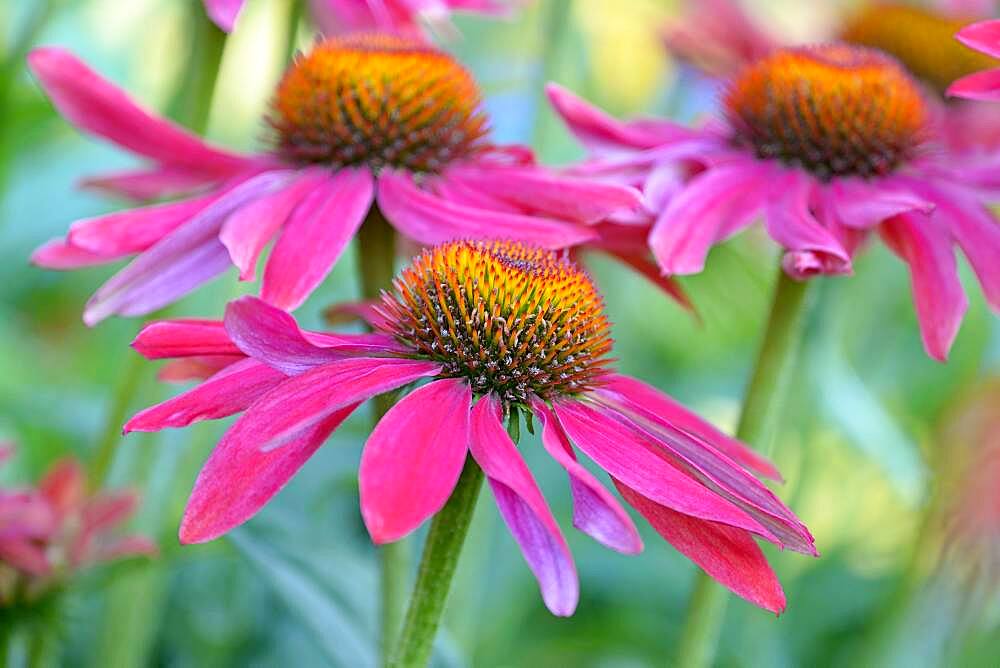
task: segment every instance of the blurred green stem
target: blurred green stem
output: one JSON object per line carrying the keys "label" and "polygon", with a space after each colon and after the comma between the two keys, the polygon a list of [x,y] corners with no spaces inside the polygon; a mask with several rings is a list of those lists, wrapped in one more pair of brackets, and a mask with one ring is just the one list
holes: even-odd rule
{"label": "blurred green stem", "polygon": [[[358,267],[362,295],[365,300],[377,299],[383,290],[390,289],[395,272],[395,232],[385,219],[377,205],[373,205],[358,234]],[[410,555],[409,543],[404,539],[379,547],[381,596],[381,648],[383,665],[387,663],[401,623],[407,590]],[[373,423],[377,423],[391,406],[391,396],[381,395],[374,399]]]}
{"label": "blurred green stem", "polygon": [[548,82],[554,79],[558,66],[558,60],[563,48],[563,43],[569,32],[571,0],[551,0],[543,4],[539,11],[543,12],[542,23],[542,51],[541,55],[542,71],[542,85],[539,89],[540,94],[535,111],[535,121],[532,136],[532,145],[544,157],[546,140],[550,133],[551,126],[554,121],[544,89]]}
{"label": "blurred green stem", "polygon": [[434,518],[428,533],[415,585],[399,642],[389,664],[393,668],[423,668],[428,662],[463,544],[469,529],[484,476],[476,462],[469,456],[456,486],[448,502]]}
{"label": "blurred green stem", "polygon": [[[769,453],[786,401],[802,339],[810,281],[799,282],[792,279],[779,267],[770,313],[757,359],[747,387],[736,435],[739,439],[765,453]],[[683,668],[701,668],[712,664],[720,629],[725,615],[726,591],[703,572],[699,571],[680,638],[677,665]]]}
{"label": "blurred green stem", "polygon": [[298,32],[302,16],[304,0],[288,0],[288,23],[285,38],[283,67],[290,64],[296,53],[298,40]]}

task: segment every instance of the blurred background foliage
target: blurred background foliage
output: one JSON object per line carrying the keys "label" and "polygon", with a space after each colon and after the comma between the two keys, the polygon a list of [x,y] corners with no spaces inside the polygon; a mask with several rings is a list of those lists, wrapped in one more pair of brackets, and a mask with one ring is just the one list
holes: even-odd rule
{"label": "blurred background foliage", "polygon": [[[60,625],[63,664],[92,666],[371,665],[375,652],[376,582],[372,549],[357,507],[356,470],[369,418],[359,411],[259,516],[227,538],[202,546],[179,547],[175,529],[196,472],[226,425],[213,423],[176,433],[118,436],[122,416],[177,391],[155,382],[155,364],[136,364],[128,345],[141,323],[120,318],[88,330],[79,319],[84,300],[113,271],[107,267],[62,275],[27,266],[32,248],[64,231],[69,221],[115,209],[120,203],[74,188],[81,177],[131,164],[132,158],[81,135],[58,117],[23,67],[25,47],[43,43],[67,46],[144,103],[189,124],[198,115],[190,97],[201,83],[191,57],[206,34],[200,3],[193,0],[0,0],[0,342],[0,436],[20,443],[18,455],[0,474],[2,484],[34,481],[52,460],[69,453],[91,462],[110,451],[108,484],[141,488],[145,500],[133,527],[159,539],[163,557],[93,572],[68,592]],[[970,309],[947,366],[930,361],[921,348],[905,267],[880,246],[863,255],[853,277],[822,280],[811,314],[794,400],[772,455],[788,481],[777,490],[814,531],[822,559],[769,552],[788,594],[788,612],[777,619],[733,597],[717,659],[720,665],[996,665],[1000,643],[995,571],[975,581],[963,576],[975,551],[941,530],[966,479],[961,466],[986,440],[951,426],[970,405],[989,416],[1000,413],[997,397],[975,404],[989,378],[1000,372],[1000,326],[970,280]],[[696,568],[652,535],[638,558],[611,553],[576,532],[567,534],[581,571],[582,599],[575,617],[561,620],[546,613],[529,572],[490,503],[480,503],[435,659],[441,666],[659,666],[671,656]],[[498,140],[532,143],[543,159],[559,165],[582,155],[546,105],[541,92],[545,80],[556,80],[619,115],[655,113],[691,121],[712,107],[716,88],[667,59],[656,28],[679,8],[661,0],[542,0],[507,23],[460,17],[461,40],[446,44],[478,75]],[[597,257],[591,265],[608,299],[622,369],[665,389],[725,427],[732,425],[766,310],[775,259],[772,247],[752,231],[713,252],[706,273],[683,280],[702,317],[698,323],[640,279]],[[292,41],[303,48],[314,38],[292,0],[252,0],[226,48],[207,119],[207,136],[227,146],[251,150],[263,136],[261,116]],[[748,7],[778,32],[803,40],[818,34],[845,7],[838,2],[750,2]],[[321,309],[333,301],[358,297],[350,254],[299,314],[306,323],[319,326]],[[174,315],[217,317],[225,300],[251,289],[228,275],[170,310]],[[565,479],[530,438],[521,445],[559,518],[571,516]],[[994,524],[975,544],[997,561],[999,528]],[[951,546],[950,560],[939,559],[942,543]]]}

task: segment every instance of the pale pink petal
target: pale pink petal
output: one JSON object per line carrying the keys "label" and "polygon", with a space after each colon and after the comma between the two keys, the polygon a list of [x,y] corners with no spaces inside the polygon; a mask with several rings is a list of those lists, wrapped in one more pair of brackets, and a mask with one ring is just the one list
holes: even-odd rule
{"label": "pale pink petal", "polygon": [[698,67],[715,76],[731,74],[777,47],[775,40],[758,28],[742,9],[738,0],[701,0],[691,4],[693,11],[668,25],[664,32],[664,40],[668,49],[681,58],[691,61]]}
{"label": "pale pink petal", "polygon": [[211,147],[194,135],[174,124],[155,116],[138,106],[121,90],[103,78],[66,50],[52,47],[35,48],[28,56],[29,67],[62,115],[79,128],[107,139],[131,151],[169,165],[184,166],[193,172],[231,175],[247,169],[250,162],[248,158]]}
{"label": "pale pink petal", "polygon": [[463,238],[492,239],[509,239],[529,242],[546,248],[561,249],[594,239],[597,235],[585,226],[539,217],[479,209],[448,201],[418,187],[410,174],[386,169],[380,174],[378,182],[378,204],[389,222],[408,237],[425,244],[436,244]]}
{"label": "pale pink petal", "polygon": [[175,319],[150,322],[141,329],[131,345],[138,353],[149,359],[157,359],[196,356],[225,355],[243,355],[238,347],[232,342],[221,321],[194,319]]}
{"label": "pale pink petal", "polygon": [[206,542],[220,536],[251,518],[280,490],[359,404],[351,403],[329,413],[317,422],[290,436],[280,448],[262,450],[256,441],[242,438],[245,434],[238,429],[239,422],[230,429],[213,451],[199,474],[182,519],[179,534],[181,542],[186,544]]}
{"label": "pale pink petal", "polygon": [[492,168],[488,166],[459,165],[445,172],[443,179],[447,181],[456,180],[474,189],[519,206],[524,210],[543,214],[559,219],[591,224],[596,223],[616,214],[639,211],[643,200],[638,190],[630,187],[561,175],[539,167],[527,168]]}
{"label": "pale pink petal", "polygon": [[79,183],[80,187],[96,190],[139,201],[146,201],[187,195],[219,181],[220,177],[191,172],[187,167],[158,166],[154,168],[124,171],[84,178]]}
{"label": "pale pink petal", "polygon": [[709,251],[713,245],[726,239],[750,224],[760,211],[768,196],[767,184],[773,177],[773,170],[762,167],[756,168],[741,163],[736,165],[710,169],[693,178],[684,189],[673,197],[657,220],[649,235],[649,244],[663,272],[667,274],[692,274],[702,272]]}
{"label": "pale pink petal", "polygon": [[43,548],[28,540],[9,538],[0,540],[0,563],[8,563],[16,569],[35,576],[47,576],[51,570],[51,565]]}
{"label": "pale pink petal", "polygon": [[986,20],[966,26],[957,32],[955,38],[970,48],[1000,59],[1000,20]]}
{"label": "pale pink petal", "polygon": [[184,427],[198,421],[224,418],[246,410],[259,398],[286,379],[286,375],[257,360],[245,359],[224,368],[197,386],[179,395],[139,412],[124,425],[124,433],[136,431],[145,432]]}
{"label": "pale pink petal", "polygon": [[86,498],[86,474],[80,462],[72,458],[67,457],[57,461],[46,473],[37,486],[42,496],[46,499],[57,515],[64,516],[74,513],[81,508]]}
{"label": "pale pink petal", "polygon": [[609,548],[628,554],[636,554],[642,551],[643,544],[631,519],[614,497],[588,470],[578,463],[572,447],[549,408],[541,400],[534,400],[531,409],[543,424],[542,441],[546,450],[567,472],[570,482],[574,505],[573,523],[575,527]]}
{"label": "pale pink petal", "polygon": [[684,430],[706,441],[745,467],[762,475],[777,481],[782,481],[781,473],[767,458],[757,453],[738,440],[724,433],[713,425],[657,389],[632,377],[610,373],[602,384],[602,389],[617,393],[629,403],[638,407],[644,407],[667,423]]}
{"label": "pale pink petal", "polygon": [[261,295],[264,300],[290,312],[300,306],[329,273],[344,249],[364,220],[371,206],[373,195],[373,177],[367,169],[343,168],[318,187],[301,203],[285,226],[272,251],[265,270]]}
{"label": "pale pink petal", "polygon": [[959,278],[951,242],[946,233],[922,216],[911,214],[904,214],[886,221],[880,229],[882,237],[886,244],[909,265],[915,304],[925,350],[934,359],[945,361],[967,307],[967,300]]}
{"label": "pale pink petal", "polygon": [[233,263],[240,271],[240,280],[247,281],[254,280],[256,263],[262,250],[285,222],[298,204],[312,191],[328,179],[324,170],[305,170],[305,171],[285,187],[238,210],[228,217],[222,227],[219,238],[228,250]]}
{"label": "pale pink petal", "polygon": [[396,541],[410,533],[444,506],[458,481],[468,452],[472,390],[465,379],[442,379],[413,391],[398,402],[382,417],[365,444],[359,470],[361,512],[373,542],[380,544]]}
{"label": "pale pink petal", "polygon": [[570,616],[578,603],[579,585],[575,566],[568,546],[531,473],[501,422],[501,405],[493,394],[482,397],[473,409],[470,449],[473,456],[485,474],[493,492],[499,510],[537,580],[546,606],[556,616]]}
{"label": "pale pink petal", "polygon": [[786,601],[781,585],[762,552],[748,532],[727,525],[694,518],[652,501],[616,479],[615,483],[625,500],[638,510],[664,539],[699,566],[710,576],[736,594],[758,606],[779,614],[785,609]]}
{"label": "pale pink petal", "polygon": [[238,16],[244,4],[244,0],[204,0],[205,8],[209,16],[216,25],[222,30],[228,33],[232,31]]}
{"label": "pale pink petal", "polygon": [[97,563],[111,562],[119,559],[144,556],[145,557],[156,557],[159,553],[157,546],[152,540],[143,536],[133,535],[120,538],[99,546],[94,558]]}
{"label": "pale pink petal", "polygon": [[64,239],[52,239],[35,250],[31,256],[31,263],[40,267],[56,270],[69,270],[98,265],[106,264],[113,261],[117,258],[91,252],[66,243]]}
{"label": "pale pink petal", "polygon": [[793,278],[801,279],[817,273],[843,274],[851,272],[851,261],[849,255],[832,231],[821,224],[810,209],[814,183],[811,176],[790,170],[778,175],[772,190],[773,195],[766,206],[764,220],[769,235],[789,253],[783,265]]}
{"label": "pale pink petal", "polygon": [[580,401],[559,401],[553,406],[561,425],[578,447],[613,477],[621,480],[650,498],[677,511],[697,517],[720,522],[751,531],[773,542],[778,539],[767,529],[743,510],[664,460],[657,444],[651,439],[643,437],[619,422],[608,418],[596,409]]}

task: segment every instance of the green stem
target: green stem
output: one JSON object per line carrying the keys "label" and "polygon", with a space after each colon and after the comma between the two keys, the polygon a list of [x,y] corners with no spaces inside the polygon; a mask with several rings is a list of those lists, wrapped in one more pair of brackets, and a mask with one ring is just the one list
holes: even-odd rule
{"label": "green stem", "polygon": [[428,662],[463,544],[469,529],[484,476],[478,465],[469,455],[456,486],[448,502],[434,518],[427,536],[417,578],[399,642],[389,664],[393,668],[423,668]]}
{"label": "green stem", "polygon": [[[383,290],[390,289],[395,272],[395,232],[375,204],[370,211],[358,234],[358,267],[362,295],[365,300],[377,299]],[[409,544],[405,539],[382,546],[379,550],[381,594],[380,613],[382,664],[386,665],[402,621],[404,604],[407,591],[410,556]],[[391,396],[381,395],[374,399],[373,420],[376,424],[391,406]]]}
{"label": "green stem", "polygon": [[288,23],[285,36],[284,55],[283,65],[289,65],[296,54],[298,33],[300,25],[303,9],[302,5],[305,0],[288,0],[289,6],[287,11]]}
{"label": "green stem", "polygon": [[[770,313],[757,359],[747,387],[736,435],[741,440],[766,453],[770,451],[786,401],[801,343],[807,304],[809,282],[798,282],[791,279],[779,268]],[[726,605],[726,591],[703,572],[699,572],[689,604],[685,623],[681,633],[677,664],[680,668],[700,668],[712,664]]]}
{"label": "green stem", "polygon": [[91,462],[89,480],[94,489],[99,489],[106,481],[118,446],[122,440],[122,428],[132,403],[137,395],[146,367],[146,360],[141,356],[130,351],[125,371],[116,388]]}

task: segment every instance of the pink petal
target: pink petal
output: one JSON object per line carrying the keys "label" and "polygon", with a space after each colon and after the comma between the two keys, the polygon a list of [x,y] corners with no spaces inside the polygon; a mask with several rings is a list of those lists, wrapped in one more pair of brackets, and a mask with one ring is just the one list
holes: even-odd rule
{"label": "pink petal", "polygon": [[31,256],[32,265],[55,270],[69,270],[97,265],[107,264],[117,258],[95,253],[70,245],[62,239],[54,239],[47,242],[35,250]]}
{"label": "pink petal", "polygon": [[583,402],[575,401],[559,401],[554,406],[555,412],[565,431],[578,447],[613,477],[620,479],[649,498],[680,512],[701,518],[720,522],[751,531],[771,541],[777,542],[776,537],[762,525],[743,510],[682,472],[663,459],[656,444]]}
{"label": "pink petal", "polygon": [[1000,100],[1000,69],[993,69],[972,74],[961,78],[952,83],[947,89],[946,94],[951,97],[956,97],[974,100],[995,102]]}
{"label": "pink petal", "polygon": [[244,3],[244,0],[204,0],[205,8],[209,16],[216,25],[222,30],[227,33],[233,30],[235,23]]}
{"label": "pink petal", "polygon": [[153,557],[159,555],[159,550],[153,541],[143,536],[134,535],[120,538],[108,544],[100,546],[94,559],[99,563],[110,562],[120,559],[140,556]]}
{"label": "pink petal", "polygon": [[605,252],[642,276],[673,299],[680,305],[694,314],[695,308],[689,297],[677,280],[662,274],[656,264],[648,256],[648,250],[632,252],[605,248]]}
{"label": "pink petal", "polygon": [[469,207],[446,200],[418,187],[409,174],[386,169],[380,174],[378,182],[378,202],[388,221],[408,237],[425,244],[437,244],[458,238],[509,239],[530,242],[547,248],[560,249],[595,239],[596,234],[585,226],[561,222],[544,218]]}
{"label": "pink petal", "polygon": [[960,282],[955,259],[950,240],[935,224],[922,216],[904,214],[888,220],[881,228],[881,235],[886,244],[909,265],[916,309],[925,349],[931,357],[940,361],[945,361],[967,307],[967,300]]}
{"label": "pink petal", "polygon": [[287,379],[252,404],[230,429],[226,437],[241,442],[241,446],[258,450],[279,447],[286,438],[293,437],[320,422],[337,410],[440,372],[440,365],[432,362],[392,358],[352,358],[328,363]]}
{"label": "pink petal", "polygon": [[162,382],[169,383],[182,383],[194,380],[205,380],[225,368],[235,363],[247,359],[242,355],[220,355],[218,356],[197,356],[173,360],[161,367],[157,374],[157,379]]}
{"label": "pink petal", "polygon": [[638,510],[661,536],[679,551],[698,565],[710,576],[739,596],[762,608],[779,614],[785,609],[786,601],[781,585],[756,542],[747,532],[724,524],[697,519],[673,510],[650,500],[616,479],[615,484],[625,500]]}
{"label": "pink petal", "polygon": [[640,124],[623,122],[613,118],[568,90],[554,83],[549,83],[546,87],[546,93],[553,108],[561,117],[575,137],[589,149],[593,151],[603,151],[627,149],[648,149],[691,136],[692,132],[684,127],[665,121]]}
{"label": "pink petal", "polygon": [[657,389],[632,377],[610,373],[602,385],[609,391],[617,393],[629,403],[638,407],[644,407],[657,416],[665,423],[684,430],[709,443],[729,457],[747,468],[773,480],[782,481],[781,474],[767,458],[757,453],[738,440],[722,432],[713,425]]}
{"label": "pink petal", "polygon": [[407,535],[444,506],[458,481],[467,455],[470,429],[469,418],[472,396],[471,389],[465,379],[442,379],[411,392],[392,407],[379,422],[364,447],[359,472],[362,516],[373,541],[378,544],[396,541]]}
{"label": "pink petal", "polygon": [[875,182],[852,178],[838,178],[829,184],[827,196],[836,213],[838,221],[847,226],[864,230],[871,229],[890,217],[907,212],[931,213],[935,207],[934,203],[920,196],[905,186],[892,183],[889,179],[881,179]]}
{"label": "pink petal", "polygon": [[49,574],[52,568],[44,549],[27,540],[13,539],[0,539],[0,563],[8,563],[16,569],[35,576],[45,576]]}
{"label": "pink petal", "polygon": [[642,205],[642,195],[634,188],[620,185],[564,176],[539,167],[525,168],[492,168],[488,165],[474,166],[463,165],[447,170],[443,180],[456,180],[499,199],[510,202],[526,210],[560,219],[588,224],[596,223],[618,213],[638,211]]}
{"label": "pink petal", "polygon": [[41,494],[48,502],[57,514],[62,517],[76,512],[83,504],[86,497],[86,475],[82,466],[79,462],[71,458],[65,458],[56,462],[39,482],[38,487]]}
{"label": "pink petal", "polygon": [[275,244],[265,270],[261,295],[264,300],[288,311],[296,309],[322,281],[330,271],[344,249],[362,223],[371,205],[373,194],[373,181],[371,173],[366,169],[345,168],[338,171],[324,184],[315,189],[298,207]]}
{"label": "pink petal", "polygon": [[673,197],[652,228],[649,238],[649,244],[664,274],[689,274],[702,272],[710,248],[749,225],[760,210],[767,196],[766,181],[772,177],[771,170],[751,167],[741,164],[710,169],[693,178],[684,189]]}
{"label": "pink petal", "polygon": [[132,170],[88,177],[78,182],[81,187],[102,191],[114,195],[140,201],[146,201],[187,195],[219,181],[221,177],[195,173],[184,167],[158,166],[151,169]]}
{"label": "pink petal", "polygon": [[216,447],[200,472],[184,513],[179,533],[181,542],[186,544],[206,542],[219,536],[250,519],[279,491],[359,404],[355,402],[329,412],[319,420],[293,435],[279,448],[261,450],[259,441],[244,438],[247,434],[239,428],[240,420],[231,428]]}
{"label": "pink petal", "polygon": [[388,323],[385,318],[376,308],[378,302],[374,300],[369,301],[341,302],[333,305],[324,310],[323,317],[326,322],[335,325],[348,323],[360,320],[376,329],[387,329]]}
{"label": "pink petal", "polygon": [[66,50],[52,47],[35,48],[28,56],[29,67],[62,115],[81,129],[109,140],[131,151],[169,165],[182,166],[200,174],[232,175],[246,169],[250,163],[248,158],[211,147],[194,135],[172,123],[157,117],[136,105],[124,92],[103,78]]}
{"label": "pink petal", "polygon": [[67,236],[67,242],[72,245],[108,257],[118,257],[143,251],[189,220],[217,199],[217,194],[169,204],[160,204],[117,212],[73,223]]}
{"label": "pink petal", "polygon": [[1000,58],[1000,20],[988,20],[971,24],[958,31],[955,36],[960,42],[973,49],[996,58]]}
{"label": "pink petal", "polygon": [[739,0],[702,0],[691,5],[693,10],[690,15],[681,17],[677,22],[667,26],[664,37],[668,49],[681,58],[691,61],[699,68],[714,76],[731,74],[777,47],[774,40],[758,28],[742,9]]}
{"label": "pink petal", "polygon": [[566,470],[569,477],[574,504],[574,527],[587,534],[605,546],[626,554],[636,554],[642,551],[643,544],[631,519],[613,496],[596,479],[588,470],[578,463],[571,444],[547,406],[542,401],[532,401],[532,410],[543,424],[542,441],[547,452]]}
{"label": "pink petal", "polygon": [[149,359],[177,358],[195,356],[228,355],[243,355],[238,347],[232,342],[221,321],[194,319],[176,319],[150,322],[141,329],[131,345],[138,353]]}
{"label": "pink petal", "polygon": [[785,268],[795,278],[802,279],[812,274],[817,268],[824,273],[841,274],[851,272],[850,256],[834,234],[817,220],[811,211],[811,200],[814,183],[812,177],[795,171],[786,171],[779,175],[774,187],[774,195],[766,206],[764,221],[769,235],[795,258],[815,257],[816,261],[808,266],[786,261]]}
{"label": "pink petal", "polygon": [[499,510],[537,580],[546,605],[553,614],[560,616],[572,615],[578,602],[579,586],[575,566],[568,546],[531,473],[505,430],[501,420],[501,406],[495,396],[491,394],[481,398],[472,411],[471,453],[484,472],[490,484]]}
{"label": "pink petal", "polygon": [[246,410],[258,399],[286,379],[286,375],[256,360],[244,359],[221,370],[199,385],[179,395],[139,412],[124,425],[124,433],[136,431],[146,432],[187,426],[198,421],[224,418]]}
{"label": "pink petal", "polygon": [[312,191],[322,184],[327,179],[325,170],[307,170],[283,188],[236,211],[223,224],[219,238],[228,250],[233,263],[240,270],[240,280],[247,281],[254,280],[256,263],[263,249],[299,203]]}

